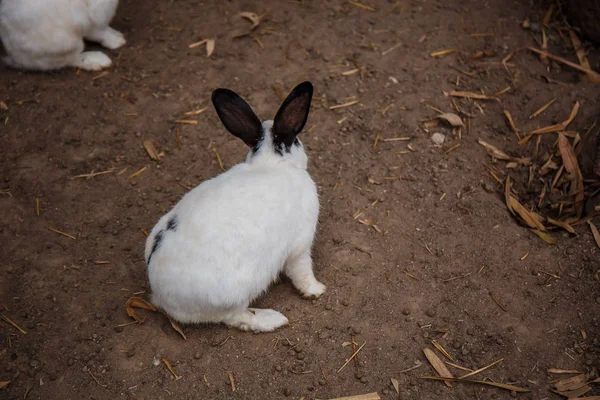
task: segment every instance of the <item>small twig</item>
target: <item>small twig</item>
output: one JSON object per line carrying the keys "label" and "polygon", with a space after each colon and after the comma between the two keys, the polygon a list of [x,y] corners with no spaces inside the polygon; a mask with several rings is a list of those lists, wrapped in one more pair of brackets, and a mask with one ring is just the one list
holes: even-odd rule
{"label": "small twig", "polygon": [[500,359],[486,366],[470,372],[466,374],[459,377],[459,379],[463,379],[477,374],[501,362],[505,359],[503,358]]}
{"label": "small twig", "polygon": [[61,235],[69,238],[73,240],[77,240],[76,239],[75,237],[71,235],[53,228],[48,226],[46,226],[47,229],[53,232],[57,233]]}
{"label": "small twig", "polygon": [[507,309],[493,296],[492,292],[489,292],[489,294],[493,301],[505,312],[507,312]]}
{"label": "small twig", "polygon": [[105,388],[108,386],[106,385],[104,385],[99,382],[99,381],[93,374],[89,369],[88,372],[89,374],[98,385]]}
{"label": "small twig", "polygon": [[0,318],[24,334],[27,334],[27,332],[5,315],[0,315]]}
{"label": "small twig", "polygon": [[332,106],[329,107],[330,110],[334,110],[352,106],[360,102],[358,101],[360,100],[355,100],[346,103]]}
{"label": "small twig", "polygon": [[350,358],[349,357],[341,368],[337,370],[337,373],[339,373],[342,369],[346,367],[348,363],[350,363],[357,355],[366,344],[366,342],[364,342],[353,354]]}

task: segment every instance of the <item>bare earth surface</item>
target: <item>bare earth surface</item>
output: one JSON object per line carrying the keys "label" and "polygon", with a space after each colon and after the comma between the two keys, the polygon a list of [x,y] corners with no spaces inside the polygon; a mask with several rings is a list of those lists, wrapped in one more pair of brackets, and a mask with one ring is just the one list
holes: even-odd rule
{"label": "bare earth surface", "polygon": [[[122,1],[113,26],[126,34],[128,45],[110,54],[116,64],[103,75],[70,69],[51,73],[25,73],[0,67],[0,99],[9,109],[0,109],[0,303],[3,314],[27,332],[26,336],[4,320],[0,322],[0,381],[10,381],[0,399],[322,399],[376,392],[384,399],[559,399],[550,389],[548,367],[586,371],[599,368],[600,296],[598,277],[600,254],[586,223],[576,226],[576,236],[557,231],[557,244],[551,247],[516,221],[506,209],[501,187],[487,171],[490,158],[477,142],[478,137],[507,151],[530,156],[535,143],[519,146],[502,110],[509,110],[517,126],[525,132],[565,120],[577,100],[582,106],[570,129],[584,132],[600,108],[599,86],[582,81],[580,73],[561,64],[544,65],[536,54],[521,51],[512,58],[507,72],[500,62],[510,51],[522,46],[534,46],[541,35],[520,27],[526,17],[539,21],[549,6],[519,1],[400,1],[364,0],[376,12],[342,1],[175,1]],[[315,85],[315,99],[303,139],[310,161],[309,170],[320,188],[321,218],[314,250],[316,276],[329,288],[321,300],[303,301],[286,279],[276,284],[256,304],[282,311],[292,323],[276,332],[256,335],[216,326],[185,326],[185,342],[161,314],[139,311],[145,322],[129,325],[124,303],[135,294],[148,299],[149,291],[143,257],[144,233],[191,187],[220,173],[217,151],[226,168],[244,160],[245,145],[225,131],[208,99],[213,89],[226,86],[243,95],[262,119],[271,119],[281,103],[272,85],[285,95],[298,82],[308,79]],[[474,377],[511,384],[532,390],[517,394],[491,387],[454,383],[452,388],[418,377],[435,374],[422,352],[436,338],[459,365],[474,370],[503,358],[503,362]],[[427,104],[446,112],[457,112],[444,91],[463,90],[493,95],[510,87],[495,100],[454,99],[468,125],[460,138],[447,126],[425,130],[422,122],[438,114]],[[229,38],[239,11],[264,12],[272,11],[255,32],[259,40]],[[549,51],[577,62],[572,48],[554,31],[549,31]],[[188,45],[205,38],[216,38],[215,52],[208,59],[204,45],[189,50]],[[151,139],[163,158],[152,162],[141,143]],[[353,352],[352,340],[363,346],[356,361],[336,372]],[[598,50],[585,43],[592,67],[598,69]],[[535,119],[528,116],[555,97],[557,102]],[[446,135],[442,147],[435,147],[430,137],[435,131]],[[471,61],[470,56],[486,49],[497,54]],[[87,179],[71,179],[79,174],[113,171]],[[454,53],[432,58],[430,53],[451,48]],[[169,360],[180,379],[176,380],[161,359]],[[552,146],[557,134],[548,134],[541,145]],[[328,107],[356,100],[358,104],[333,110]],[[176,123],[179,119],[197,120],[196,126]],[[206,112],[193,116],[184,113],[206,107]],[[392,387],[390,378],[398,379],[400,395]],[[411,141],[384,141],[396,137],[411,137]],[[48,227],[70,234],[74,239],[52,232]],[[467,373],[449,366],[455,377]]]}

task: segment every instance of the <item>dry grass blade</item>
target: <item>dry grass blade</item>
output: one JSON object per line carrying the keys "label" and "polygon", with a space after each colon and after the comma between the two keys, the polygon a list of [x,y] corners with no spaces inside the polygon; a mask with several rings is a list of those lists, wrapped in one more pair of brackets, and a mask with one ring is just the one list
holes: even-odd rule
{"label": "dry grass blade", "polygon": [[349,3],[359,8],[367,10],[372,12],[376,12],[377,10],[374,8],[361,3],[355,1],[349,0]]}
{"label": "dry grass blade", "polygon": [[542,113],[552,105],[556,100],[556,98],[553,99],[541,107],[529,116],[529,119],[532,119],[536,117]]}
{"label": "dry grass blade", "polygon": [[488,381],[478,381],[466,379],[456,378],[451,378],[432,376],[422,376],[419,378],[423,379],[434,380],[439,380],[447,382],[457,382],[477,384],[481,384],[501,388],[507,390],[524,393],[525,392],[530,392],[530,390],[523,388],[507,384],[499,383]]}
{"label": "dry grass blade", "polygon": [[570,194],[575,196],[575,209],[577,220],[581,217],[583,211],[584,189],[583,177],[579,167],[577,158],[567,137],[563,133],[559,133],[558,144],[559,149],[563,162],[563,164],[566,170],[573,178],[570,185]]}
{"label": "dry grass blade", "polygon": [[580,103],[576,102],[574,106],[568,119],[560,123],[549,126],[535,130],[530,133],[525,137],[519,141],[519,144],[523,144],[527,142],[533,135],[537,135],[542,134],[551,133],[565,130],[568,125],[572,122],[578,113],[580,107]]}
{"label": "dry grass blade", "polygon": [[360,100],[355,100],[343,104],[335,105],[329,107],[330,110],[334,110],[352,106],[360,102],[358,101]]}
{"label": "dry grass blade", "polygon": [[592,389],[589,385],[585,385],[577,389],[565,391],[553,391],[556,393],[566,397],[571,400],[574,398],[577,398],[582,395],[592,390]]}
{"label": "dry grass blade", "polygon": [[512,116],[508,110],[504,110],[504,114],[511,128],[517,137],[518,140],[522,139],[520,138],[518,129],[517,129],[513,119]]}
{"label": "dry grass blade", "polygon": [[505,359],[503,358],[500,359],[486,366],[473,371],[459,377],[459,379],[463,379],[477,374],[484,371],[497,364],[503,361]]}
{"label": "dry grass blade", "polygon": [[453,49],[446,49],[438,51],[437,51],[430,54],[431,57],[438,57],[454,53],[457,50]]}
{"label": "dry grass blade", "polygon": [[196,120],[186,120],[182,119],[180,120],[175,120],[174,122],[179,124],[194,125],[198,124],[198,121]]}
{"label": "dry grass blade", "polygon": [[376,392],[371,393],[344,397],[333,398],[328,400],[381,400],[381,398],[377,392]]}
{"label": "dry grass blade", "polygon": [[434,346],[439,351],[447,358],[451,361],[453,362],[455,361],[452,357],[443,347],[437,340],[433,340],[431,341]]}
{"label": "dry grass blade", "polygon": [[548,217],[547,219],[548,223],[549,223],[555,226],[562,228],[570,233],[575,234],[575,231],[573,227],[569,224],[565,222],[553,219]]}
{"label": "dry grass blade", "polygon": [[203,40],[193,43],[189,44],[188,47],[188,48],[192,49],[196,47],[200,46],[204,44],[209,40],[207,39],[203,39]]}
{"label": "dry grass blade", "polygon": [[207,57],[209,57],[213,54],[215,47],[215,39],[208,39],[206,42],[206,49]]}
{"label": "dry grass blade", "polygon": [[391,382],[397,394],[399,394],[399,383],[397,379],[391,378]]}
{"label": "dry grass blade", "polygon": [[[433,351],[426,347],[423,351],[427,359],[432,366],[439,375],[444,378],[454,378],[450,372],[445,365]],[[449,388],[453,387],[449,381],[443,381]]]}
{"label": "dry grass blade", "polygon": [[236,391],[236,387],[235,380],[233,375],[230,371],[226,371],[229,379],[232,391],[234,392]]}
{"label": "dry grass blade", "polygon": [[573,370],[569,370],[553,368],[550,368],[546,370],[548,373],[557,374],[580,374],[581,372],[582,371]]}
{"label": "dry grass blade", "polygon": [[174,377],[177,382],[179,380],[183,377],[177,375],[170,362],[166,358],[162,358],[162,360],[163,362]]}
{"label": "dry grass blade", "polygon": [[147,168],[148,167],[144,167],[142,168],[128,176],[128,179],[131,179],[139,175],[144,172]]}
{"label": "dry grass blade", "polygon": [[347,366],[348,363],[357,356],[357,355],[362,349],[366,344],[366,342],[364,342],[352,355],[351,357],[347,359],[345,363],[337,370],[337,374],[338,373]]}
{"label": "dry grass blade", "polygon": [[556,244],[556,240],[551,236],[547,233],[536,229],[532,229],[533,232],[543,240],[547,243],[552,245],[555,244]]}
{"label": "dry grass blade", "polygon": [[147,301],[139,297],[130,297],[126,303],[126,311],[129,316],[133,318],[136,322],[140,323],[144,321],[135,314],[134,308],[139,308],[155,312],[157,311],[156,307]]}
{"label": "dry grass blade", "polygon": [[26,331],[13,321],[5,315],[0,315],[0,319],[4,320],[6,322],[25,335],[27,334],[27,331]]}
{"label": "dry grass blade", "polygon": [[159,161],[160,157],[154,145],[151,140],[147,140],[143,142],[143,145],[147,153],[152,160]]}
{"label": "dry grass blade", "polygon": [[196,116],[204,112],[208,109],[208,107],[204,107],[204,108],[192,111],[186,112],[183,114],[186,116]]}
{"label": "dry grass blade", "polygon": [[184,339],[185,340],[187,340],[187,338],[180,326],[169,316],[166,314],[165,314],[171,325]]}
{"label": "dry grass blade", "polygon": [[516,162],[518,164],[527,165],[531,164],[531,158],[516,158],[509,155],[503,151],[479,138],[478,143],[484,147],[490,156],[501,160],[508,161]]}
{"label": "dry grass blade", "polygon": [[484,100],[498,100],[494,97],[491,97],[483,94],[471,92],[461,91],[452,91],[449,93],[444,92],[445,96],[459,97],[466,98]]}
{"label": "dry grass blade", "polygon": [[586,373],[582,373],[575,376],[559,380],[552,385],[559,391],[569,391],[578,389],[585,385],[589,377]]}
{"label": "dry grass blade", "polygon": [[550,58],[554,60],[562,63],[570,67],[580,71],[586,73],[592,83],[600,83],[600,74],[599,74],[591,69],[579,65],[571,62],[561,57],[552,54],[545,51],[541,50],[528,46],[526,48],[536,53],[541,55],[543,54]]}
{"label": "dry grass blade", "polygon": [[589,225],[593,235],[595,241],[598,247],[600,247],[600,233],[597,228],[592,222],[588,220],[587,222]]}
{"label": "dry grass blade", "polygon": [[113,168],[110,169],[105,171],[95,172],[94,172],[87,174],[82,174],[74,176],[71,179],[70,177],[71,180],[80,179],[84,178],[87,179],[97,176],[106,174],[113,173],[115,169]]}
{"label": "dry grass blade", "polygon": [[76,239],[75,237],[71,235],[61,231],[48,226],[46,226],[47,229],[53,232],[57,233],[61,235],[69,238],[73,240],[77,240]]}
{"label": "dry grass blade", "polygon": [[0,381],[0,389],[6,389],[11,382],[12,381]]}
{"label": "dry grass blade", "polygon": [[528,227],[542,231],[547,231],[541,221],[541,217],[536,213],[530,211],[525,207],[515,198],[509,194],[509,198],[510,206],[514,211],[525,223]]}

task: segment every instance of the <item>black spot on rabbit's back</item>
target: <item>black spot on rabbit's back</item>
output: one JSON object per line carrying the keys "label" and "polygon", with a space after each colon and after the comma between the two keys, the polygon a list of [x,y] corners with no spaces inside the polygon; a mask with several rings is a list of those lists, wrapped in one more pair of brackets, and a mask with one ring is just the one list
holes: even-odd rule
{"label": "black spot on rabbit's back", "polygon": [[155,235],[152,247],[151,252],[148,258],[147,263],[149,266],[152,257],[155,252],[159,247],[161,245],[163,238],[164,232],[165,231],[161,230]]}
{"label": "black spot on rabbit's back", "polygon": [[168,221],[167,223],[166,230],[176,231],[176,230],[178,226],[178,219],[176,215],[173,215]]}

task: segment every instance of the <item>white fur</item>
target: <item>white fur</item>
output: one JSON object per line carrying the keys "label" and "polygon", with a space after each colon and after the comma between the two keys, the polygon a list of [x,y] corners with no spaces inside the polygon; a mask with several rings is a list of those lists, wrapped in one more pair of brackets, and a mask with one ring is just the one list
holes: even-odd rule
{"label": "white fur", "polygon": [[14,68],[37,70],[52,70],[67,67],[74,67],[90,70],[99,70],[112,64],[110,58],[101,52],[84,52],[84,38],[99,43],[108,49],[115,49],[124,45],[126,41],[121,33],[108,26],[116,11],[118,0],[0,0],[0,37],[8,55],[4,61]]}
{"label": "white fur", "polygon": [[[306,297],[319,297],[326,288],[314,277],[310,252],[317,224],[319,205],[315,183],[306,171],[307,158],[302,146],[292,146],[290,153],[281,156],[274,153],[271,141],[272,121],[264,121],[265,140],[257,154],[249,153],[245,163],[236,165],[226,172],[201,184],[185,195],[173,209],[159,220],[146,241],[145,256],[148,262],[156,233],[163,230],[163,241],[154,253],[148,266],[148,274],[153,293],[151,301],[181,323],[221,322],[243,330],[270,331],[287,323],[287,318],[276,311],[248,309],[249,304],[267,289],[283,270],[290,278],[297,289]],[[166,230],[167,223],[174,214],[179,222],[176,230]]]}

